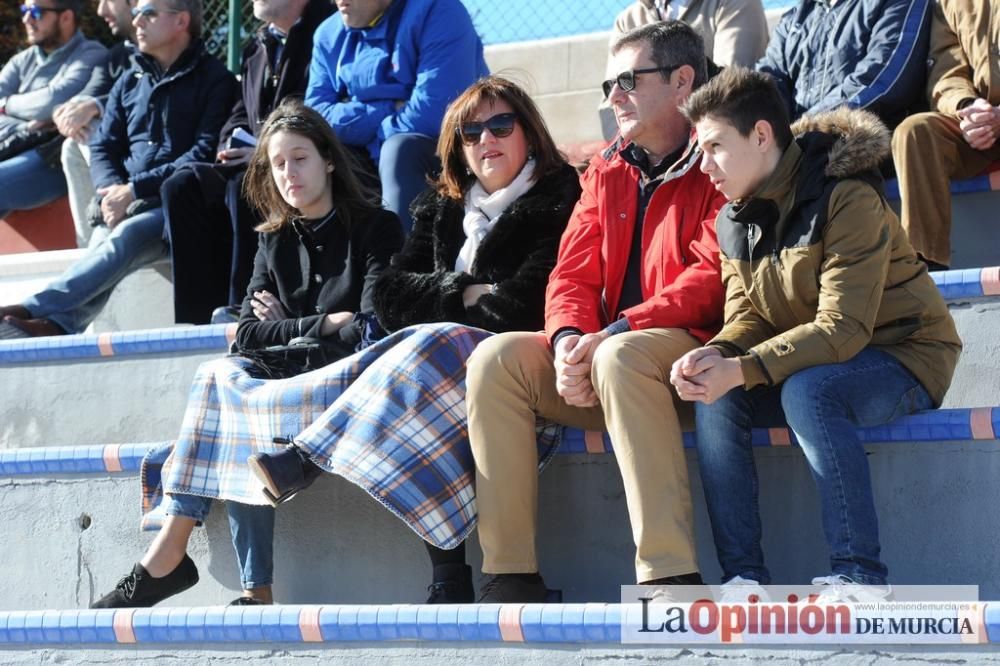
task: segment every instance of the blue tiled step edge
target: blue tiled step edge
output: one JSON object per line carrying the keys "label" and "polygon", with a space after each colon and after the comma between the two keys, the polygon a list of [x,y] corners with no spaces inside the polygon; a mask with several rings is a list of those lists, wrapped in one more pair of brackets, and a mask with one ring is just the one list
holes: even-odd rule
{"label": "blue tiled step edge", "polygon": [[[211,607],[115,610],[23,611],[0,612],[0,644],[60,645],[89,644],[133,644],[269,642],[296,643],[367,642],[393,641],[519,643],[620,643],[622,604],[590,604],[478,605],[351,605],[240,607]],[[980,602],[974,615],[980,642],[1000,643],[1000,602]],[[639,610],[629,606],[628,613]]]}
{"label": "blue tiled step edge", "polygon": [[[0,365],[93,358],[175,353],[195,351],[226,351],[236,335],[236,324],[168,328],[85,335],[74,335],[0,341]],[[931,273],[945,299],[954,300],[985,298],[1000,295],[1000,267],[984,267]]]}
{"label": "blue tiled step edge", "polygon": [[[959,195],[994,191],[1000,188],[1000,171],[992,170],[971,178],[950,181],[950,191],[952,195]],[[885,193],[887,199],[899,201],[900,197],[898,179],[890,179],[885,181]]]}
{"label": "blue tiled step edge", "polygon": [[[142,458],[151,448],[160,447],[161,443],[112,444],[99,446],[35,447],[0,450],[0,477],[46,474],[100,474],[122,472],[138,472]],[[985,440],[995,441],[1000,430],[1000,407],[992,408],[938,409],[909,415],[887,425],[858,429],[864,443],[882,443]],[[566,428],[559,453],[609,453],[613,451],[607,434]],[[796,446],[795,438],[787,428],[753,429],[752,440],[754,447]],[[684,433],[684,447],[694,448],[694,433]]]}
{"label": "blue tiled step edge", "polygon": [[226,351],[234,338],[237,324],[227,324],[154,329],[108,333],[57,336],[0,341],[0,365],[18,363],[123,356],[217,350],[221,353]]}

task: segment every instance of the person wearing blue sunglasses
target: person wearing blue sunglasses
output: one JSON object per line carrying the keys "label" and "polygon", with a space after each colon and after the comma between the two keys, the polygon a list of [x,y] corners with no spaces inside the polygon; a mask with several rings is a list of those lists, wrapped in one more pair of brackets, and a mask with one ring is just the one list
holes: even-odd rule
{"label": "person wearing blue sunglasses", "polygon": [[53,112],[56,107],[81,91],[90,79],[92,71],[106,59],[106,49],[95,41],[86,39],[79,30],[79,0],[29,0],[19,7],[29,46],[15,55],[0,69],[0,181],[4,186],[0,192],[0,219],[12,211],[34,208],[50,202],[65,194],[66,184],[59,163],[59,144],[63,138],[51,127]]}

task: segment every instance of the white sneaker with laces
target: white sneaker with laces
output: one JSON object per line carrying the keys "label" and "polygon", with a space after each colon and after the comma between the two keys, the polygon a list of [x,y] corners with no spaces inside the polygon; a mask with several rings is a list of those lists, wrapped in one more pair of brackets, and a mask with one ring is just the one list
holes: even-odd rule
{"label": "white sneaker with laces", "polygon": [[718,599],[719,603],[734,604],[744,604],[749,603],[749,599],[751,595],[756,595],[756,602],[767,602],[771,599],[758,581],[744,578],[740,576],[736,576],[720,586],[721,597]]}
{"label": "white sneaker with laces", "polygon": [[868,585],[859,583],[845,575],[837,574],[826,576],[816,577],[811,580],[812,585],[824,588],[817,599],[817,603],[854,602],[865,602],[869,603],[883,601],[891,598],[892,590],[891,585]]}

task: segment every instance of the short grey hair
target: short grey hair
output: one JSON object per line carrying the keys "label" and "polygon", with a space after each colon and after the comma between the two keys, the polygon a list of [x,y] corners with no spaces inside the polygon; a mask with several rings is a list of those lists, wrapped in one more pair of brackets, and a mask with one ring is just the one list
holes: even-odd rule
{"label": "short grey hair", "polygon": [[[637,27],[622,35],[613,45],[611,51],[615,53],[627,46],[642,44],[649,46],[652,59],[657,67],[664,68],[688,65],[694,69],[695,75],[692,89],[696,89],[708,81],[707,64],[703,39],[690,25],[678,20],[668,20]],[[660,72],[664,79],[669,78],[669,73]]]}
{"label": "short grey hair", "polygon": [[203,23],[203,7],[202,0],[168,0],[168,4],[172,10],[179,11],[186,11],[189,15],[189,33],[192,39],[198,39],[202,37]]}

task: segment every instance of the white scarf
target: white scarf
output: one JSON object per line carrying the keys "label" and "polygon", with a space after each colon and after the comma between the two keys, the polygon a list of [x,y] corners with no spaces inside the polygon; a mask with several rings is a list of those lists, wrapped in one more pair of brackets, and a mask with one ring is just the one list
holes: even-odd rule
{"label": "white scarf", "polygon": [[509,185],[488,195],[477,179],[465,196],[465,216],[463,220],[463,229],[467,237],[456,260],[455,270],[459,272],[469,272],[474,262],[479,245],[503,212],[514,202],[531,188],[535,161],[529,158],[518,175]]}

